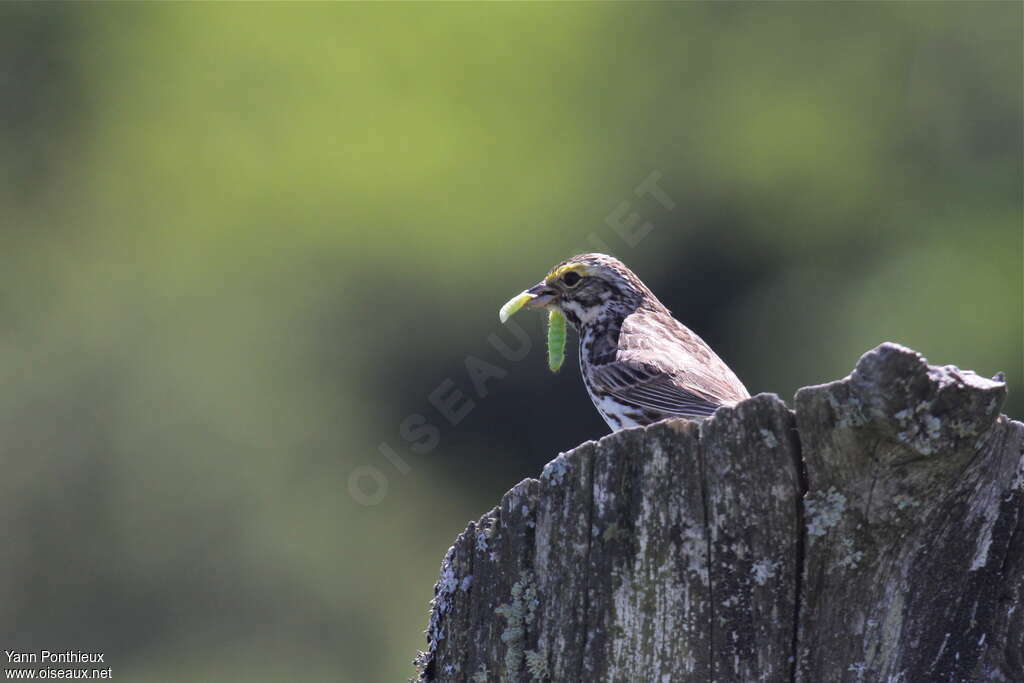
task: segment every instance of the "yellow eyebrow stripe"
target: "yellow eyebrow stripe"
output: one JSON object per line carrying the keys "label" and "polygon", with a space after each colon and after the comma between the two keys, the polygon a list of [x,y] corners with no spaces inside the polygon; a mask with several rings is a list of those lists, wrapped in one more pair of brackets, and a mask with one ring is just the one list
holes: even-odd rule
{"label": "yellow eyebrow stripe", "polygon": [[563,276],[569,272],[576,272],[582,276],[591,275],[591,270],[587,265],[578,263],[576,264],[568,264],[557,268],[550,272],[545,279],[548,282],[555,280]]}

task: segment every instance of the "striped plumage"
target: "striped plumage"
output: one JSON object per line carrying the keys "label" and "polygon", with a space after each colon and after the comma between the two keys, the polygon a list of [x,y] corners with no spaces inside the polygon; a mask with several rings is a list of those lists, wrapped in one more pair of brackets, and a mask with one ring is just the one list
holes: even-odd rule
{"label": "striped plumage", "polygon": [[749,396],[744,386],[724,362],[694,333],[672,317],[670,312],[639,279],[620,261],[607,255],[592,253],[575,256],[555,266],[544,280],[526,292],[534,297],[527,305],[535,307],[558,307],[578,334],[581,373],[594,405],[613,431],[628,427],[644,425],[672,416],[702,419],[710,415],[720,406],[734,403]]}

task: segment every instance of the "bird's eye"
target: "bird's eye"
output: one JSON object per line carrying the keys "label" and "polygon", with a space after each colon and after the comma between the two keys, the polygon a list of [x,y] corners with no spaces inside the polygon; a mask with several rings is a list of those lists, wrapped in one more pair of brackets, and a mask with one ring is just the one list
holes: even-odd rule
{"label": "bird's eye", "polygon": [[571,270],[562,276],[562,281],[569,287],[574,287],[578,285],[583,278],[577,273]]}

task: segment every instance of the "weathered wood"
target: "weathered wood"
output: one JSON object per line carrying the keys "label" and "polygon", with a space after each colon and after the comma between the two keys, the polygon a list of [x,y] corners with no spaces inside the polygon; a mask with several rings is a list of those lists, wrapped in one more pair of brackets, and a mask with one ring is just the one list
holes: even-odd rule
{"label": "weathered wood", "polygon": [[932,368],[914,351],[885,343],[864,355],[849,378],[797,392],[794,414],[776,396],[763,394],[721,410],[700,424],[678,419],[620,432],[559,455],[537,480],[525,480],[505,495],[499,506],[466,528],[444,558],[428,629],[428,650],[417,659],[421,680],[456,681],[925,681],[1024,680],[1024,425],[999,415],[1006,384],[952,368]]}
{"label": "weathered wood", "polygon": [[825,680],[906,681],[1024,680],[1019,658],[1024,651],[1020,615],[1010,624],[1021,598],[1021,553],[1024,549],[1020,474],[1024,425],[999,416],[1006,385],[949,367],[929,367],[916,352],[885,344],[862,358],[850,378],[797,392],[796,414],[808,479],[804,597],[800,617],[798,680],[812,682]]}

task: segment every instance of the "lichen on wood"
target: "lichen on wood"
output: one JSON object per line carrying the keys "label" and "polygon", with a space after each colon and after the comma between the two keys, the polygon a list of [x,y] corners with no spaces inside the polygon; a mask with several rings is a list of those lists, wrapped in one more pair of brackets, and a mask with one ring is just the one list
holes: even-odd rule
{"label": "lichen on wood", "polygon": [[952,367],[930,367],[918,353],[891,343],[866,352],[848,378],[798,391],[792,411],[775,395],[762,394],[721,410],[701,423],[679,419],[618,432],[557,456],[537,479],[524,480],[505,495],[500,505],[466,528],[444,558],[427,630],[427,650],[416,659],[421,681],[778,680],[815,681],[1024,681],[1024,425],[999,414],[1007,386]]}

